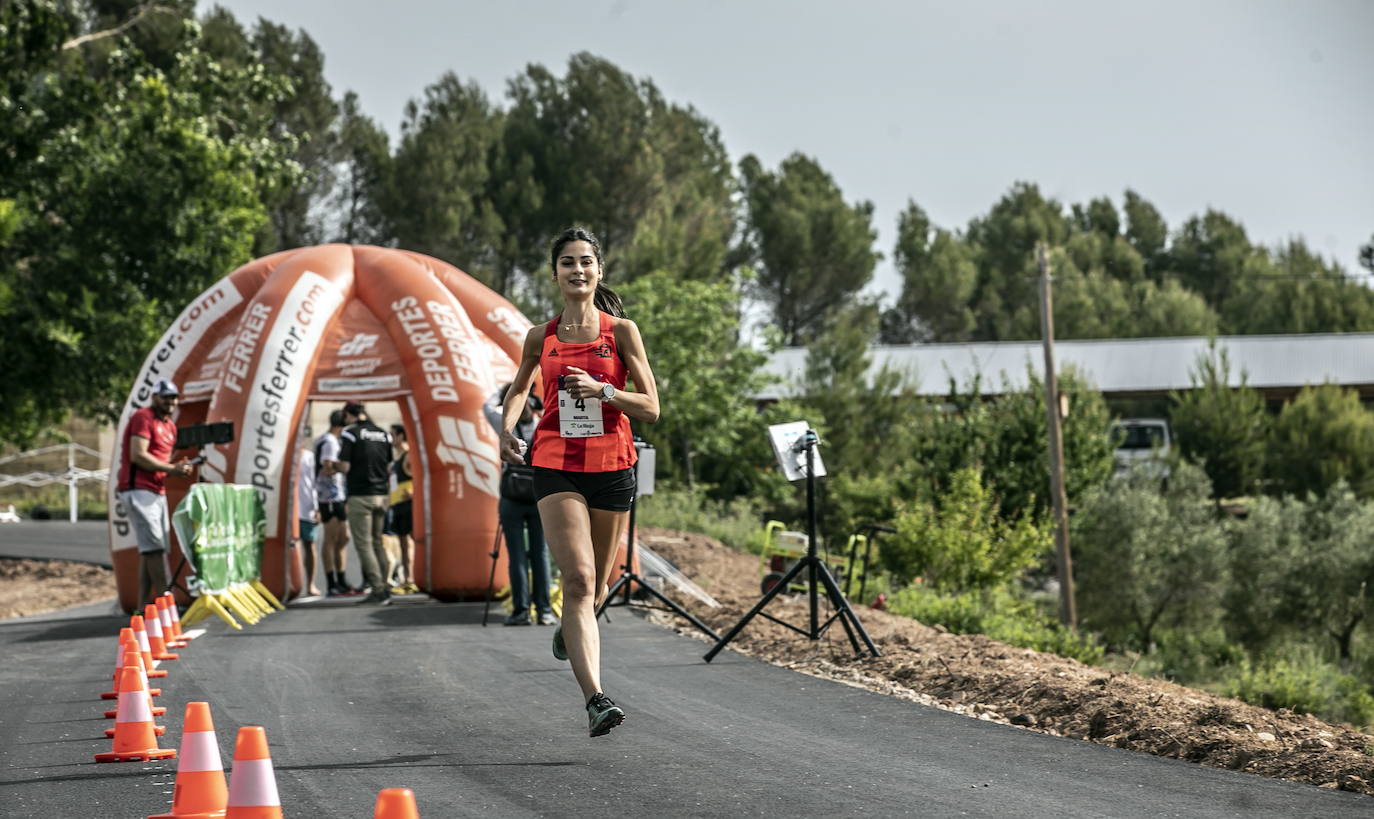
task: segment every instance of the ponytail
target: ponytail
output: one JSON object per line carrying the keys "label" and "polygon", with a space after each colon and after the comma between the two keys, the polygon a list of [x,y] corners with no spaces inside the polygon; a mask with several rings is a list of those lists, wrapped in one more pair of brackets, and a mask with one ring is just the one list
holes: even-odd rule
{"label": "ponytail", "polygon": [[[558,256],[562,248],[567,244],[574,241],[585,241],[592,247],[604,279],[605,266],[600,243],[594,234],[582,227],[571,227],[560,233],[552,243],[550,258],[551,267],[556,269]],[[617,293],[600,281],[594,293],[593,302],[597,309],[618,318],[626,318],[623,302]]]}
{"label": "ponytail", "polygon": [[602,283],[598,283],[594,294],[593,301],[597,309],[619,318],[626,318],[622,300],[616,292]]}

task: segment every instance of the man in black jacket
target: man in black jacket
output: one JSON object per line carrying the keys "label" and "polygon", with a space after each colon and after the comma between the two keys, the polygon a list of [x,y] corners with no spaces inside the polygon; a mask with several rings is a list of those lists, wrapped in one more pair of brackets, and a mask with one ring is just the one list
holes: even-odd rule
{"label": "man in black jacket", "polygon": [[392,447],[390,434],[370,421],[361,402],[349,401],[344,408],[347,426],[340,435],[341,443],[337,466],[346,476],[347,499],[346,505],[350,534],[356,549],[366,582],[371,590],[361,603],[390,604],[391,594],[381,567],[388,565],[382,538],[389,493],[389,475]]}

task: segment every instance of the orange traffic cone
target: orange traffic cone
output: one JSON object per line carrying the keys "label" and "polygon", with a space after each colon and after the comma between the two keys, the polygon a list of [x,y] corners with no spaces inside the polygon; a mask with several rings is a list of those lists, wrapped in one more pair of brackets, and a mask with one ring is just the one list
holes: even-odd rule
{"label": "orange traffic cone", "polygon": [[282,819],[283,815],[264,728],[257,726],[246,726],[240,728],[236,738],[236,743],[229,783],[229,792],[225,819]]}
{"label": "orange traffic cone", "polygon": [[163,595],[158,597],[155,604],[160,625],[166,645],[170,648],[183,648],[188,644],[177,637],[173,629],[173,623],[168,608],[167,596]]}
{"label": "orange traffic cone", "polygon": [[96,762],[167,759],[176,757],[176,749],[158,749],[150,703],[141,669],[136,666],[125,666],[121,675],[118,714],[113,736],[113,748],[111,752],[94,754]]}
{"label": "orange traffic cone", "polygon": [[185,634],[182,629],[178,609],[174,595],[170,592],[165,592],[163,596],[168,601],[168,609],[173,625],[173,633],[179,641],[187,642],[195,638],[193,636]]}
{"label": "orange traffic cone", "polygon": [[[151,711],[154,716],[163,716],[166,712],[166,708],[162,706],[151,706],[151,699],[154,689],[149,688],[146,673],[143,680],[145,688],[150,698]],[[141,672],[142,670],[137,652],[130,649],[126,651],[124,661],[125,665],[139,666]],[[117,718],[117,708],[103,712],[106,718]],[[158,735],[162,735],[165,731],[159,726]],[[107,730],[107,736],[113,736],[113,731]],[[161,690],[157,688],[157,695],[161,694]]]}
{"label": "orange traffic cone", "polygon": [[136,614],[130,616],[130,627],[133,631],[146,665],[149,668],[155,668],[154,661],[143,615]]}
{"label": "orange traffic cone", "polygon": [[189,702],[186,707],[177,773],[171,812],[152,816],[147,819],[208,819],[225,816],[227,805],[227,786],[208,702]]}
{"label": "orange traffic cone", "polygon": [[156,606],[152,604],[147,604],[144,610],[144,619],[151,652],[154,659],[163,661],[179,659],[179,654],[168,652]]}
{"label": "orange traffic cone", "polygon": [[374,819],[419,819],[413,791],[407,788],[387,788],[379,792],[374,812]]}
{"label": "orange traffic cone", "polygon": [[138,654],[139,664],[144,670],[146,678],[160,678],[169,676],[167,670],[154,668],[145,657],[144,653],[140,648],[136,639],[130,638],[125,644],[126,649],[133,650]]}
{"label": "orange traffic cone", "polygon": [[[133,636],[131,643],[140,653],[140,662],[143,667],[148,678],[157,678],[169,676],[167,670],[156,668],[152,659],[150,643],[147,639],[146,630],[136,630],[130,629]],[[142,620],[141,616],[134,615],[137,619]]]}
{"label": "orange traffic cone", "polygon": [[[118,699],[119,682],[123,666],[125,665],[125,653],[132,650],[137,657],[137,663],[142,668],[142,657],[138,649],[132,630],[126,627],[121,629],[119,646],[117,651],[116,664],[113,675],[113,682],[111,691],[101,693],[100,699]],[[161,696],[161,690],[154,688],[149,688],[150,696]],[[148,673],[149,670],[145,668],[145,679],[152,675]],[[166,676],[166,671],[161,671],[158,676]]]}

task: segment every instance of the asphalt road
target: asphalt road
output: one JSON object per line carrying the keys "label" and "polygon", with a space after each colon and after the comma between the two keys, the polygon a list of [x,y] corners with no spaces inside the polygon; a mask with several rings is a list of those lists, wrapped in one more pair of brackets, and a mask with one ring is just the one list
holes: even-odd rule
{"label": "asphalt road", "polygon": [[92,563],[108,567],[112,566],[108,542],[108,523],[101,521],[79,521],[72,523],[65,519],[44,521],[25,520],[15,523],[0,523],[0,557],[61,559]]}
{"label": "asphalt road", "polygon": [[[698,816],[1297,817],[1374,816],[1374,799],[1204,767],[979,721],[773,667],[726,651],[708,665],[701,661],[706,645],[664,630],[621,610],[603,627],[605,688],[629,713],[626,723],[606,737],[588,739],[581,699],[568,667],[549,654],[550,628],[480,626],[481,606],[412,600],[384,608],[325,602],[277,613],[239,633],[207,620],[208,632],[169,664],[159,703],[169,707],[162,747],[176,747],[186,701],[209,701],[226,771],[239,725],[265,726],[286,816],[367,817],[382,787],[411,787],[424,817],[604,815]],[[141,817],[169,809],[176,762],[95,764],[91,755],[110,749],[102,716],[118,628],[128,623],[102,603],[0,624],[0,817]],[[103,550],[103,526],[38,522],[0,526],[0,555],[52,557]],[[25,547],[17,527],[31,527],[43,536]]]}

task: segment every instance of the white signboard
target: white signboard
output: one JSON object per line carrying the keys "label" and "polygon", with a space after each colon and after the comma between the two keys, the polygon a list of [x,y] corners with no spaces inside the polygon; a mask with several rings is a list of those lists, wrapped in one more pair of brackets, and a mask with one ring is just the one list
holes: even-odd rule
{"label": "white signboard", "polygon": [[[811,428],[809,424],[803,421],[772,425],[769,428],[769,436],[778,462],[788,480],[793,481],[804,479],[807,475],[807,453],[800,445]],[[826,472],[818,446],[811,446],[816,478],[825,476]]]}

